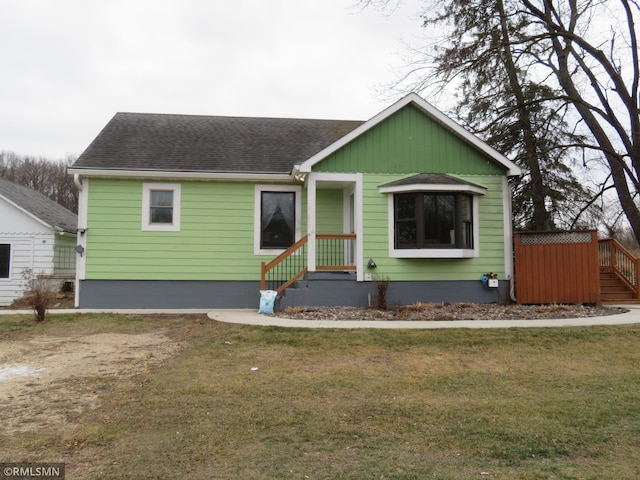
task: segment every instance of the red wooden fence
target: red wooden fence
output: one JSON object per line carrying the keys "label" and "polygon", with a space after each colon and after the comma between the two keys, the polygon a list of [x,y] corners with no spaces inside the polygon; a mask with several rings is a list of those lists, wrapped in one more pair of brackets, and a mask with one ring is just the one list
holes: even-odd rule
{"label": "red wooden fence", "polygon": [[521,304],[559,304],[563,303],[578,304],[600,304],[600,294],[598,243],[596,230],[585,232],[544,232],[516,233],[514,237],[515,271],[515,285],[517,302]]}

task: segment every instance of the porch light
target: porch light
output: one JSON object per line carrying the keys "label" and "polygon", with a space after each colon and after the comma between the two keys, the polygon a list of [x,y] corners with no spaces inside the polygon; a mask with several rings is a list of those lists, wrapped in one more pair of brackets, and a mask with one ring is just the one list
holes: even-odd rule
{"label": "porch light", "polygon": [[294,175],[294,179],[299,182],[304,183],[305,183],[307,177],[307,173],[301,173],[299,172]]}
{"label": "porch light", "polygon": [[373,269],[377,268],[377,264],[375,262],[372,258],[370,258],[367,264],[367,266],[369,269]]}

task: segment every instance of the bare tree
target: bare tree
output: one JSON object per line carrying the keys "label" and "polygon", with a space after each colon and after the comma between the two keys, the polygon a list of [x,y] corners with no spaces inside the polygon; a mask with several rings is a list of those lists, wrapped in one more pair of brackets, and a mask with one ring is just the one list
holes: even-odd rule
{"label": "bare tree", "polygon": [[12,152],[0,151],[0,177],[13,182],[33,189],[45,195],[73,212],[77,212],[78,193],[71,176],[67,174],[67,168],[75,161],[75,157],[69,156],[63,160],[53,161],[43,157],[21,156]]}
{"label": "bare tree", "polygon": [[[589,208],[596,208],[598,198],[613,188],[636,237],[640,239],[640,211],[637,204],[640,185],[640,127],[638,90],[640,81],[637,36],[635,22],[640,10],[635,0],[447,0],[440,2],[424,0],[424,25],[432,31],[444,30],[444,40],[412,51],[417,55],[396,85],[411,90],[433,90],[453,85],[458,93],[456,114],[467,126],[530,172],[516,187],[521,203],[531,209],[532,228],[543,228],[555,206],[556,219],[571,213],[574,217],[564,219],[562,223],[576,225],[584,222]],[[600,187],[599,192],[585,188],[583,177],[574,175],[580,164],[592,174],[596,169],[595,161],[604,166],[594,184]],[[396,0],[362,0],[363,4],[392,10]],[[509,150],[509,135],[517,139],[518,150]]]}
{"label": "bare tree", "polygon": [[[640,13],[640,7],[632,0],[613,0],[609,1],[587,0],[579,1],[521,0],[522,11],[531,19],[532,31],[527,40],[532,47],[532,57],[551,74],[562,90],[563,96],[575,109],[592,140],[583,147],[599,152],[604,158],[622,209],[637,239],[640,239],[640,211],[636,200],[640,191],[640,105],[639,101],[640,71],[636,18]],[[609,27],[609,32],[593,32],[596,24],[601,28],[605,25]]]}

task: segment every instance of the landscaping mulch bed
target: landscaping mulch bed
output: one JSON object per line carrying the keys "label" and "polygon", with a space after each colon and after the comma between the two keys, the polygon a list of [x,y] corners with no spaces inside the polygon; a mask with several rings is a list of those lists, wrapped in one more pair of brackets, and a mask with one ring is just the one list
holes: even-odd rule
{"label": "landscaping mulch bed", "polygon": [[397,320],[412,321],[489,320],[521,320],[579,318],[614,315],[626,312],[623,308],[613,307],[582,305],[516,305],[459,303],[455,304],[425,303],[418,303],[409,305],[400,305],[381,310],[375,308],[357,307],[290,307],[274,314],[279,317],[294,319],[323,320],[385,320],[392,321]]}

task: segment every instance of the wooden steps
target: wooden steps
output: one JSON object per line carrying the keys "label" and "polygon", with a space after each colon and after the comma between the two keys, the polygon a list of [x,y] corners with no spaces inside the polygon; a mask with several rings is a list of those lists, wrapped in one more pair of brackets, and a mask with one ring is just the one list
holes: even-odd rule
{"label": "wooden steps", "polygon": [[609,304],[624,303],[628,304],[635,303],[640,303],[640,300],[635,298],[634,293],[616,274],[610,271],[602,270],[600,272],[600,280],[601,302],[604,304]]}

